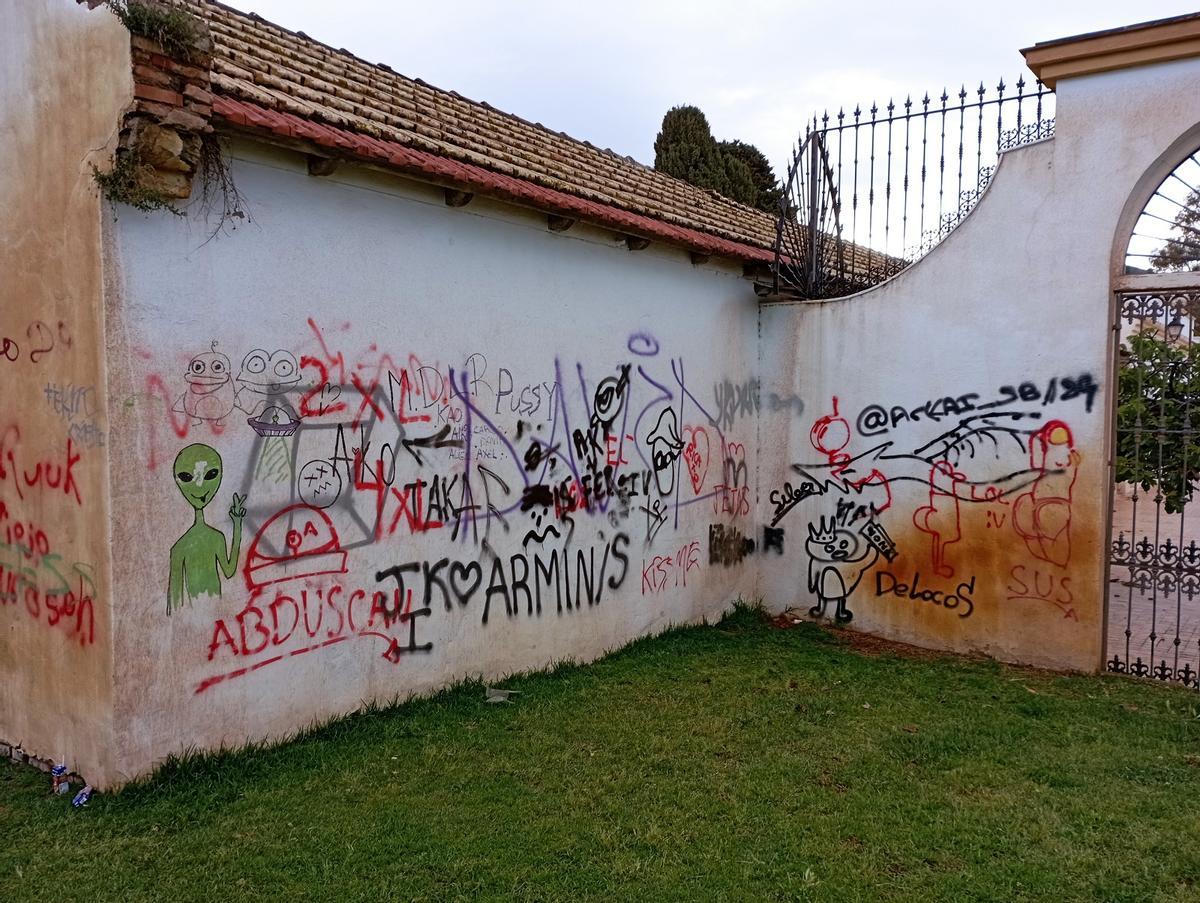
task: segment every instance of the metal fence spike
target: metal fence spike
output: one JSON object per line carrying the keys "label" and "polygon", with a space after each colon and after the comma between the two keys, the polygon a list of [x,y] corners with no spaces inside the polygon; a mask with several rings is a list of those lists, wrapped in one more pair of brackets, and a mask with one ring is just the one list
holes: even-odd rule
{"label": "metal fence spike", "polygon": [[[1043,103],[1054,94],[1039,82],[1033,92],[1022,74],[1012,95],[1003,79],[996,82],[996,96],[988,99],[986,83],[952,92],[945,86],[936,96],[927,91],[919,96],[920,111],[914,111],[914,95],[908,92],[899,103],[892,95],[885,102],[823,110],[809,118],[791,161],[776,227],[775,288],[813,298],[844,296],[885,280],[922,256],[950,232],[971,209],[990,179],[1000,152],[1017,145],[1053,135],[1053,106],[1044,119]],[[1026,120],[1025,100],[1036,106],[1036,119]],[[996,106],[995,136],[991,132],[990,108]]]}

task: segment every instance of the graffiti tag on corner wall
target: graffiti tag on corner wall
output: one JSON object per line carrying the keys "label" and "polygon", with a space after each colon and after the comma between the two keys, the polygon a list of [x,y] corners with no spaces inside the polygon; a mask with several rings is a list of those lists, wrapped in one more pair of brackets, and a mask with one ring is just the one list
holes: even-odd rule
{"label": "graffiti tag on corner wall", "polygon": [[[90,503],[83,474],[93,460],[93,450],[106,445],[96,387],[63,381],[62,371],[70,368],[75,349],[72,328],[67,322],[34,319],[11,330],[0,328],[0,375],[23,370],[45,388],[33,397],[35,408],[16,410],[0,419],[0,617],[22,618],[64,638],[69,645],[87,650],[98,642],[95,613],[97,591],[95,563],[78,553],[79,537],[63,527],[75,514],[87,518]],[[5,400],[14,401],[14,392]]]}
{"label": "graffiti tag on corner wall", "polygon": [[[758,548],[750,521],[753,492],[746,446],[753,424],[737,422],[756,402],[743,381],[690,381],[684,360],[642,331],[617,340],[612,358],[601,366],[549,357],[541,370],[475,352],[450,365],[403,351],[353,343],[350,323],[326,329],[309,319],[309,333],[288,349],[208,341],[190,357],[148,373],[142,400],[151,400],[149,469],[170,475],[175,539],[162,580],[167,615],[202,605],[213,617],[202,647],[212,672],[194,687],[197,694],[283,661],[355,640],[392,664],[434,653],[428,624],[451,613],[472,618],[485,631],[516,619],[583,618],[612,599],[641,570],[641,598],[683,589],[709,567],[735,567]],[[783,553],[783,530],[771,529],[760,551]],[[436,537],[437,556],[414,556],[411,549],[436,547],[415,537]],[[776,409],[802,410],[799,400],[770,397]]]}

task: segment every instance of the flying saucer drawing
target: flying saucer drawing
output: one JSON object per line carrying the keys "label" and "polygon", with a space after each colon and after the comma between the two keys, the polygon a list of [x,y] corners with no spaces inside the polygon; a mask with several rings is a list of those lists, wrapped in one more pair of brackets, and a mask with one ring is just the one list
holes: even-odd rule
{"label": "flying saucer drawing", "polygon": [[247,418],[247,422],[257,434],[264,437],[288,437],[294,434],[300,424],[300,420],[291,418],[288,412],[277,406],[267,407],[259,416]]}

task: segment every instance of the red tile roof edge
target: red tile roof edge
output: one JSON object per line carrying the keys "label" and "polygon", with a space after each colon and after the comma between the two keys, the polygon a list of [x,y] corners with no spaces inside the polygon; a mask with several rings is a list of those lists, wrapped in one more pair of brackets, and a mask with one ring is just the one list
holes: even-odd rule
{"label": "red tile roof edge", "polygon": [[746,262],[770,262],[774,260],[774,251],[738,242],[582,198],[466,163],[359,133],[326,125],[295,115],[224,96],[216,96],[213,102],[213,114],[234,125],[283,137],[310,141],[318,146],[335,149],[341,154],[378,164],[406,173],[548,212],[582,220],[621,232],[670,243],[705,255],[724,257]]}

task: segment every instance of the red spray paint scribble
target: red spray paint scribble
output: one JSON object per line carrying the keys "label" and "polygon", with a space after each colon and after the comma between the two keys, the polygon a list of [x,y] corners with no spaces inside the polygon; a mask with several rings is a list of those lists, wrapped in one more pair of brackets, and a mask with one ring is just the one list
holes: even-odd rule
{"label": "red spray paint scribble", "polygon": [[[410,373],[416,374],[425,366],[415,354],[408,354],[408,367],[401,366],[390,354],[379,354],[377,343],[370,343],[368,347],[372,359],[349,363],[343,351],[332,352],[323,332],[314,319],[309,317],[308,323],[323,356],[305,355],[300,360],[301,367],[317,370],[313,386],[301,398],[300,413],[302,417],[322,417],[348,410],[346,402],[340,400],[344,389],[354,388],[360,400],[351,425],[355,428],[372,417],[382,422],[390,412],[402,424],[431,422],[431,415],[412,412],[412,397],[423,395],[422,388]],[[440,401],[444,407],[449,401],[448,395],[444,398],[431,398],[427,408]],[[449,382],[439,374],[438,394]],[[351,325],[345,322],[340,329],[347,332]],[[385,396],[387,405],[380,403]]]}
{"label": "red spray paint scribble", "polygon": [[[177,439],[186,439],[192,431],[191,417],[185,412],[175,412],[171,392],[161,377],[156,374],[151,374],[146,377],[146,396],[161,399],[166,416],[172,432]],[[150,435],[150,452],[147,468],[152,471],[157,469],[160,460],[157,430],[158,418],[151,415],[148,419]],[[225,431],[226,423],[206,420],[208,431],[212,437],[220,437]],[[174,460],[174,452],[168,451],[162,460]]]}
{"label": "red spray paint scribble", "polygon": [[[380,541],[387,535],[394,535],[404,517],[411,533],[421,533],[445,527],[442,520],[426,520],[422,512],[424,481],[419,480],[403,487],[389,485],[384,477],[386,473],[383,456],[376,459],[373,468],[365,462],[360,449],[355,449],[353,466],[354,478],[353,486],[356,491],[372,491],[375,495],[375,541]],[[384,514],[390,496],[399,503],[395,514],[385,532]],[[369,473],[372,478],[369,482],[364,475]]]}
{"label": "red spray paint scribble", "polygon": [[810,441],[815,450],[826,456],[832,475],[845,481],[848,486],[859,492],[870,486],[882,486],[886,497],[884,503],[873,508],[877,514],[886,511],[892,505],[892,493],[887,477],[876,468],[864,477],[856,480],[848,479],[844,476],[849,469],[853,456],[843,451],[850,442],[852,433],[849,424],[839,413],[839,400],[835,395],[832,399],[832,413],[817,419],[810,432]]}
{"label": "red spray paint scribble", "polygon": [[0,436],[0,483],[9,480],[19,499],[24,500],[26,489],[36,489],[60,491],[66,496],[73,499],[77,505],[82,506],[82,497],[74,475],[74,468],[81,460],[81,452],[76,451],[72,438],[66,437],[65,452],[62,458],[54,457],[34,460],[31,465],[24,461],[18,462],[17,453],[21,438],[20,428],[14,424],[7,428]]}
{"label": "red spray paint scribble", "polygon": [[699,495],[703,488],[709,467],[711,449],[708,434],[705,428],[701,426],[686,426],[682,431],[682,436],[685,442],[683,453],[694,495]]}
{"label": "red spray paint scribble", "polygon": [[[247,587],[253,590],[275,583],[324,575],[346,573],[347,553],[341,549],[338,534],[331,520],[323,511],[304,504],[295,504],[280,510],[262,525],[250,546],[243,572]],[[285,551],[280,554],[270,554],[263,549],[266,542]]]}
{"label": "red spray paint scribble", "polygon": [[[319,359],[309,356],[302,356],[299,363],[301,370],[314,367],[318,372],[318,378],[313,381],[313,386],[302,395],[299,407],[299,413],[302,418],[314,418],[339,413],[347,409],[345,402],[340,401],[341,387],[329,383],[328,366]],[[317,400],[317,408],[312,407],[314,398]],[[330,397],[326,404],[326,396]]]}
{"label": "red spray paint scribble", "polygon": [[723,465],[722,474],[724,482],[713,486],[713,515],[727,513],[733,519],[749,514],[750,508],[748,497],[748,472],[744,444],[722,441],[723,453]]}
{"label": "red spray paint scribble", "polygon": [[961,516],[958,489],[958,484],[967,478],[959,472],[946,460],[934,462],[929,475],[930,491],[929,504],[914,510],[913,523],[921,531],[931,535],[931,562],[936,574],[942,577],[952,577],[955,572],[953,567],[947,560],[946,553],[947,547],[961,540]]}
{"label": "red spray paint scribble", "polygon": [[37,580],[38,567],[26,566],[12,568],[0,563],[0,608],[22,605],[30,618],[51,628],[62,628],[84,648],[95,644],[94,584],[89,573],[85,573],[79,564],[74,565],[75,588],[67,588],[67,578],[62,574],[58,564],[59,555],[44,555],[39,567],[47,566],[62,587],[51,589],[39,586]]}
{"label": "red spray paint scribble", "polygon": [[[406,599],[402,602],[399,589],[370,591],[359,588],[349,591],[339,582],[327,589],[276,590],[269,603],[262,590],[255,590],[243,609],[230,619],[219,618],[214,622],[212,637],[208,649],[208,661],[214,661],[220,652],[245,659],[285,646],[297,639],[304,644],[296,648],[274,653],[251,663],[205,678],[195,687],[194,694],[200,694],[220,683],[246,675],[275,663],[353,639],[371,637],[384,640],[387,644],[383,657],[394,664],[399,662],[404,653],[416,651],[413,638],[413,618],[429,613],[427,609],[415,613],[412,608],[412,590],[406,590]],[[326,626],[326,613],[337,621]],[[365,620],[362,609],[369,605]]]}
{"label": "red spray paint scribble", "polygon": [[694,541],[680,548],[673,556],[656,556],[649,560],[643,559],[642,568],[642,582],[641,591],[642,595],[661,593],[670,585],[674,587],[686,587],[687,574],[700,568],[700,541]]}
{"label": "red spray paint scribble", "polygon": [[1041,472],[1029,491],[1016,499],[1013,508],[1012,522],[1015,530],[1023,539],[1029,552],[1037,559],[1065,568],[1071,557],[1070,533],[1073,489],[1082,457],[1075,449],[1071,430],[1064,421],[1054,420],[1045,424],[1029,441],[1030,467]]}

